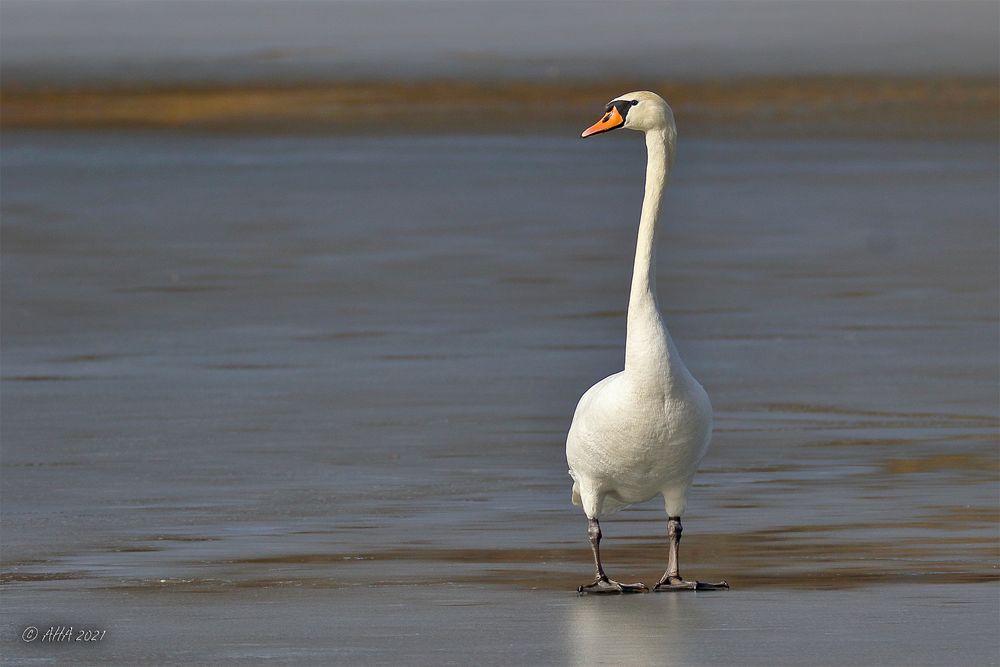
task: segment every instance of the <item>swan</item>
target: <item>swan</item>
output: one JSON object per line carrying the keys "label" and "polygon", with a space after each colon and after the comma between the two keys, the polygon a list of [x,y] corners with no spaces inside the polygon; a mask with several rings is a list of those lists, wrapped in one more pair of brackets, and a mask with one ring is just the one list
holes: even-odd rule
{"label": "swan", "polygon": [[653,92],[641,91],[623,95],[609,102],[601,119],[582,133],[583,138],[622,128],[644,132],[647,148],[645,190],[640,219],[628,309],[624,370],[602,380],[585,392],[578,403],[566,440],[566,455],[572,481],[572,503],[581,506],[588,520],[588,534],[596,570],[595,582],[577,589],[581,593],[628,593],[649,591],[643,583],[625,584],[609,579],[602,566],[599,547],[601,539],[600,517],[662,494],[667,515],[668,567],[653,591],[729,589],[725,581],[713,584],[684,580],[679,573],[678,552],[687,493],[697,469],[709,446],[712,427],[712,407],[707,393],[684,365],[659,311],[655,280],[656,235],[662,197],[674,158],[676,131],[672,111],[663,98]]}

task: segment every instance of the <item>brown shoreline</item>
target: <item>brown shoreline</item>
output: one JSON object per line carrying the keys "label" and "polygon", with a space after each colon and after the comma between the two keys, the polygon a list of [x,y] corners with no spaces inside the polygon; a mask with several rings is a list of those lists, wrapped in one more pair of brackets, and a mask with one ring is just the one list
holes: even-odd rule
{"label": "brown shoreline", "polygon": [[477,83],[458,81],[385,81],[282,85],[273,84],[106,86],[64,88],[6,85],[0,93],[0,130],[172,129],[239,132],[309,132],[367,134],[452,133],[525,133],[574,127],[600,111],[609,97],[624,90],[647,87],[661,91],[670,102],[685,133],[706,135],[793,136],[855,136],[996,139],[1000,110],[1000,89],[995,79],[884,79],[842,77],[834,78],[763,79],[673,82],[565,82],[556,84],[531,82]]}

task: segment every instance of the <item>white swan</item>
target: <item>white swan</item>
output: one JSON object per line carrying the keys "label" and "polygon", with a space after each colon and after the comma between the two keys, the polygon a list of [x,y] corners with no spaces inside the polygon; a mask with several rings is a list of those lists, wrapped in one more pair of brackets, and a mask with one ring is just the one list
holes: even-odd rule
{"label": "white swan", "polygon": [[656,231],[663,193],[674,157],[676,130],[671,109],[659,95],[644,90],[623,95],[610,102],[602,119],[582,133],[583,138],[622,127],[644,132],[647,146],[645,193],[641,213],[628,312],[624,370],[597,383],[580,398],[567,439],[567,459],[573,480],[572,503],[582,506],[589,522],[588,534],[595,560],[596,578],[592,584],[580,587],[579,592],[604,593],[642,592],[648,590],[644,584],[622,584],[609,579],[602,568],[599,549],[601,533],[598,517],[662,494],[668,519],[668,569],[653,590],[729,588],[725,582],[714,584],[684,581],[679,575],[678,554],[686,496],[698,466],[709,446],[713,412],[706,392],[685,367],[659,313],[655,279]]}

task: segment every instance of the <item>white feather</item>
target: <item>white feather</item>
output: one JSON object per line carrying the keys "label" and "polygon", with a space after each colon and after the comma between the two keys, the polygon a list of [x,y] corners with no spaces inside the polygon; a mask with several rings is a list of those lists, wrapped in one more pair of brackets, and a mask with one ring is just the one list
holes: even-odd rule
{"label": "white feather", "polygon": [[708,395],[683,364],[659,312],[655,284],[656,234],[662,196],[673,160],[676,132],[670,107],[657,95],[647,91],[622,95],[618,100],[638,100],[626,115],[624,128],[644,131],[648,148],[645,192],[639,228],[627,321],[625,369],[596,383],[580,398],[567,439],[567,458],[573,483],[572,497],[574,504],[581,505],[589,518],[595,518],[662,494],[668,516],[681,516],[686,504],[686,497],[696,471],[707,450],[711,436],[712,410]]}

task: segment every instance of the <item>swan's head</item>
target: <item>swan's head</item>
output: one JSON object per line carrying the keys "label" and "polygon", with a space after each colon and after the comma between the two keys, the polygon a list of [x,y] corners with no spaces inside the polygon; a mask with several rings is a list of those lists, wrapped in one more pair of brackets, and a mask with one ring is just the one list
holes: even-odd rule
{"label": "swan's head", "polygon": [[669,105],[658,94],[647,91],[639,91],[621,95],[607,104],[603,117],[596,123],[585,130],[581,136],[584,138],[619,128],[623,128],[646,132],[653,130],[662,130],[674,127],[673,115]]}

